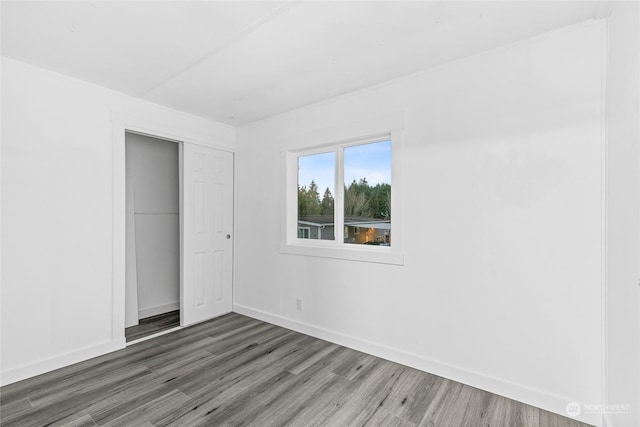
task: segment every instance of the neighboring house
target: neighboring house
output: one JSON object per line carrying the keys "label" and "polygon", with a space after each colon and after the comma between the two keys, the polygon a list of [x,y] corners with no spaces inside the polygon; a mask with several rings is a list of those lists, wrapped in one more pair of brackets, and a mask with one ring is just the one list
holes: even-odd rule
{"label": "neighboring house", "polygon": [[304,216],[299,218],[298,223],[298,238],[328,240],[334,240],[334,216],[316,215],[314,216]]}
{"label": "neighboring house", "polygon": [[[344,238],[346,243],[381,245],[389,245],[390,241],[391,223],[390,219],[381,219],[362,217],[347,217],[345,220],[345,227]],[[316,216],[304,216],[299,218],[298,223],[298,238],[311,239],[330,240],[334,240],[334,216],[329,216],[318,215]]]}
{"label": "neighboring house", "polygon": [[345,242],[351,243],[362,244],[390,245],[391,222],[390,219],[358,218],[345,218],[345,235],[344,233]]}

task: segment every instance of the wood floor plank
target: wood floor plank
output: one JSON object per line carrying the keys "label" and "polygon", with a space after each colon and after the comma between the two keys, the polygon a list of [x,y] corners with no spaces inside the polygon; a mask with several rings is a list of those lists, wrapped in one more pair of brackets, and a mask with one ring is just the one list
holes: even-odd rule
{"label": "wood floor plank", "polygon": [[511,424],[515,427],[535,427],[540,425],[540,421],[539,416],[540,410],[532,406],[524,404],[520,402],[514,402],[514,410],[512,413],[512,417]]}
{"label": "wood floor plank", "polygon": [[273,340],[266,345],[255,345],[245,351],[224,354],[220,356],[217,365],[208,370],[194,381],[183,382],[177,386],[192,398],[190,405],[158,419],[153,420],[156,425],[169,425],[177,423],[197,422],[200,418],[204,418],[209,411],[216,411],[227,402],[239,400],[244,393],[262,383],[268,384],[273,381],[277,382],[283,376],[287,376],[283,370],[279,368],[277,362],[288,358],[295,355],[299,348],[287,341],[296,338],[297,334],[289,334]]}
{"label": "wood floor plank", "polygon": [[47,425],[51,425],[69,418],[76,414],[85,415],[84,410],[95,402],[101,401],[107,391],[115,388],[128,382],[152,374],[146,369],[136,368],[129,372],[122,371],[113,376],[102,378],[96,382],[87,381],[73,389],[59,390],[49,395],[40,390],[33,391],[38,397],[37,404],[32,397],[33,410],[22,413],[5,421],[3,416],[2,424],[9,426],[18,426],[22,427],[31,426],[37,427],[42,425],[44,419]]}
{"label": "wood floor plank", "polygon": [[[249,386],[254,378],[260,378],[262,373],[268,370],[281,371],[281,365],[299,359],[300,348],[290,344],[280,344],[285,342],[287,337],[281,337],[277,343],[272,343],[273,347],[256,345],[219,356],[218,362],[204,373],[196,372],[197,376],[188,381],[181,379],[177,385],[180,390],[193,397],[211,393],[215,390],[222,390],[226,388],[242,388],[241,384],[245,383]],[[262,372],[257,376],[256,372]]]}
{"label": "wood floor plank", "polygon": [[0,402],[5,405],[21,399],[27,398],[28,393],[35,389],[42,388],[48,388],[52,385],[58,383],[66,378],[73,377],[84,370],[87,365],[86,361],[78,363],[40,375],[7,385],[0,388]]}
{"label": "wood floor plank", "polygon": [[[321,369],[311,375],[297,375],[287,387],[283,387],[283,393],[262,396],[259,400],[260,404],[252,407],[250,411],[242,414],[242,418],[247,418],[251,420],[245,425],[254,427],[290,425],[304,410],[312,406],[320,396],[344,385],[346,380],[330,371],[325,369]],[[298,418],[298,422],[302,425],[303,420]]]}
{"label": "wood floor plank", "polygon": [[159,337],[153,340],[156,344],[169,349],[176,348],[194,342],[203,337],[212,337],[224,339],[223,335],[230,336],[246,327],[250,327],[261,323],[261,321],[232,313],[220,317],[208,322],[203,322]]}
{"label": "wood floor plank", "polygon": [[93,427],[97,425],[90,415],[84,414],[86,415],[72,414],[72,415],[64,419],[54,423],[48,425],[48,427]]}
{"label": "wood floor plank", "polygon": [[[286,420],[270,417],[268,408],[276,408],[280,416],[287,417],[291,416],[290,412],[285,412],[287,408],[291,409],[290,402],[299,395],[305,396],[304,391],[298,391],[309,387],[309,383],[322,384],[329,380],[338,377],[324,367],[319,362],[305,370],[303,374],[297,375],[293,374],[283,377],[278,381],[272,383],[270,387],[264,388],[248,385],[243,392],[232,399],[227,399],[215,414],[211,413],[200,419],[196,424],[209,425],[217,425],[224,422],[225,425],[249,425],[256,419],[261,426],[278,426],[286,424]],[[297,406],[293,410],[301,410]]]}
{"label": "wood floor plank", "polygon": [[[456,383],[456,388],[457,392],[448,393],[446,403],[436,414],[435,425],[443,427],[458,427],[462,424],[465,411],[470,401],[473,389],[468,386]],[[494,424],[498,426],[502,424]]]}
{"label": "wood floor plank", "polygon": [[245,414],[248,408],[258,401],[257,397],[268,391],[271,393],[275,389],[288,378],[294,377],[290,372],[279,371],[265,371],[262,376],[257,378],[250,385],[246,384],[241,388],[230,388],[215,396],[205,395],[192,399],[189,406],[181,408],[168,416],[152,421],[155,426],[184,425],[194,426],[199,425],[221,425],[239,414]]}
{"label": "wood floor plank", "polygon": [[186,354],[180,354],[177,352],[167,352],[165,357],[159,361],[158,359],[147,361],[142,361],[143,365],[148,369],[158,375],[168,374],[169,375],[179,372],[184,373],[199,369],[204,365],[218,359],[218,357],[205,350],[194,350],[193,352]]}
{"label": "wood floor plank", "polygon": [[339,347],[334,344],[327,346],[320,351],[314,352],[308,351],[309,357],[303,360],[296,365],[289,368],[288,370],[292,373],[298,375],[306,369],[323,359],[328,355],[336,351]]}
{"label": "wood floor plank", "polygon": [[220,337],[213,337],[215,342],[209,346],[208,350],[214,354],[219,354],[234,351],[239,348],[247,347],[248,345],[255,344],[262,334],[272,331],[275,327],[273,325],[265,324],[259,324],[257,325],[252,325],[241,334],[231,332]]}
{"label": "wood floor plank", "polygon": [[[256,390],[256,375],[250,375],[246,372],[234,372],[234,379],[240,379],[229,392],[235,389],[235,394],[227,392],[216,397],[216,401],[220,403],[216,413],[198,417],[199,421],[211,425],[216,425],[224,420],[225,424],[234,425],[244,425],[254,419],[259,419],[262,425],[282,425],[280,420],[271,424],[265,419],[264,408],[278,406],[279,402],[288,406],[292,397],[295,397],[295,393],[309,381],[324,380],[323,376],[316,374],[323,370],[330,378],[336,375],[323,368],[323,363],[317,363],[305,372],[304,376],[291,374],[278,379],[268,389]],[[288,371],[283,371],[278,364],[274,364],[271,369],[265,369],[261,371],[265,376],[266,382],[271,382],[275,374]],[[287,356],[295,358],[301,357],[294,347],[291,347],[291,351]],[[264,357],[281,357],[267,350]],[[263,359],[256,359],[256,363],[262,363]],[[294,393],[291,398],[286,398],[289,393]],[[242,366],[239,371],[245,371],[246,367]],[[197,422],[191,418],[189,422]],[[259,379],[258,384],[264,382]]]}
{"label": "wood floor plank", "polygon": [[442,382],[442,378],[410,368],[403,372],[397,386],[393,391],[391,398],[386,403],[386,409],[391,415],[408,421],[413,424],[418,425],[424,417],[429,403],[435,396],[439,387]]}
{"label": "wood floor plank", "polygon": [[112,427],[125,427],[141,425],[147,424],[152,425],[148,419],[158,417],[174,411],[178,408],[188,403],[190,398],[178,390],[173,390],[154,399],[142,405],[137,406],[130,411],[126,412],[115,418],[101,425]]}
{"label": "wood floor plank", "polygon": [[466,408],[461,422],[461,426],[468,427],[486,427],[490,426],[489,416],[488,415],[492,397],[491,393],[482,390],[474,389]]}
{"label": "wood floor plank", "polygon": [[184,395],[175,389],[172,383],[164,378],[158,377],[148,379],[143,385],[139,383],[134,386],[119,390],[116,394],[109,396],[109,400],[103,400],[86,408],[86,410],[91,416],[97,424],[102,425],[129,414],[135,414],[138,409],[153,404],[156,400],[161,399],[173,392]]}
{"label": "wood floor plank", "polygon": [[490,402],[487,411],[487,425],[493,426],[496,425],[505,425],[510,424],[513,413],[513,406],[516,402],[513,401],[504,397],[492,394],[490,398]]}
{"label": "wood floor plank", "polygon": [[1,416],[7,418],[14,417],[24,412],[33,408],[33,407],[29,399],[25,397],[17,400],[14,400],[5,404],[3,401]]}
{"label": "wood floor plank", "polygon": [[415,427],[415,424],[391,414],[380,411],[375,414],[364,426],[369,427]]}
{"label": "wood floor plank", "polygon": [[235,352],[250,345],[259,345],[286,336],[292,338],[290,332],[288,330],[270,325],[272,327],[266,328],[260,328],[248,330],[244,334],[235,336],[226,340],[224,343],[218,341],[209,346],[208,350],[214,354],[221,355],[231,352]]}
{"label": "wood floor plank", "polygon": [[94,421],[89,415],[86,415],[81,417],[74,421],[65,424],[65,427],[88,427],[97,426],[97,425]]}
{"label": "wood floor plank", "polygon": [[181,360],[195,354],[205,354],[214,359],[214,354],[207,350],[215,340],[210,337],[203,337],[192,343],[186,344],[182,346],[170,348],[148,356],[138,362],[151,369],[151,370],[155,370]]}
{"label": "wood floor plank", "polygon": [[369,365],[377,359],[373,356],[354,350],[350,350],[348,357],[341,361],[334,369],[335,373],[351,380],[355,379],[362,371],[363,368]]}
{"label": "wood floor plank", "polygon": [[314,393],[296,413],[291,415],[288,424],[294,426],[300,426],[317,427],[330,425],[326,421],[340,410],[346,399],[353,391],[355,384],[343,376],[335,374],[328,386],[323,388],[321,393]]}
{"label": "wood floor plank", "polygon": [[386,412],[385,403],[396,385],[402,372],[408,368],[391,362],[380,360],[376,367],[366,372],[362,378],[358,381],[357,386],[348,398],[343,407],[327,420],[327,425],[364,425],[375,416],[378,411]]}
{"label": "wood floor plank", "polygon": [[41,419],[30,417],[23,421],[18,422],[12,421],[6,422],[3,417],[1,425],[27,427],[89,427],[97,425],[88,414],[85,414],[81,412],[75,412],[58,418],[52,419],[42,417]]}
{"label": "wood floor plank", "polygon": [[445,423],[449,424],[446,419],[447,415],[456,404],[459,395],[464,385],[456,382],[444,379],[441,383],[434,397],[429,404],[424,416],[419,425],[421,427],[439,427]]}
{"label": "wood floor plank", "polygon": [[151,373],[147,368],[138,364],[128,366],[124,366],[111,370],[102,370],[93,376],[89,373],[83,373],[83,375],[79,376],[78,381],[65,381],[50,387],[33,390],[29,395],[32,405],[37,408],[49,405],[54,405],[60,400],[65,397],[78,396],[85,398],[89,395],[101,392],[106,386],[115,387],[116,384],[125,384],[137,378],[145,377]]}
{"label": "wood floor plank", "polygon": [[427,426],[512,427],[586,427],[582,423],[452,381],[328,342],[237,314],[230,314],[130,346],[124,349],[36,377],[0,388],[0,425],[25,427],[60,426],[216,426],[303,427],[326,426],[336,427],[367,426],[402,427]]}

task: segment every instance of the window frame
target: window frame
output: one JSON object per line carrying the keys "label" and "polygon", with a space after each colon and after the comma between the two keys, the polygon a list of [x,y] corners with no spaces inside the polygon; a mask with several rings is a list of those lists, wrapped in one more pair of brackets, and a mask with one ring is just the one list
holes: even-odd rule
{"label": "window frame", "polygon": [[[284,180],[285,194],[283,205],[282,238],[280,253],[358,261],[402,265],[404,264],[402,222],[402,142],[403,126],[397,125],[398,119],[395,126],[390,126],[383,131],[370,134],[356,134],[358,127],[352,128],[351,137],[339,138],[341,134],[347,136],[347,132],[329,132],[325,138],[314,135],[311,140],[321,142],[311,146],[283,151],[285,166]],[[391,140],[391,226],[392,234],[390,246],[374,245],[364,245],[344,243],[344,147],[368,144],[385,140]],[[335,151],[335,163],[334,226],[335,240],[302,239],[297,237],[298,211],[298,157],[324,153]]]}

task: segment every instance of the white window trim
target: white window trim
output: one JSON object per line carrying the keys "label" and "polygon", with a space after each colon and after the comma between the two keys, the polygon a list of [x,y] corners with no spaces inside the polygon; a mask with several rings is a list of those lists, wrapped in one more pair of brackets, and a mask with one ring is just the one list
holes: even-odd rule
{"label": "white window trim", "polygon": [[[400,265],[404,264],[403,242],[402,175],[402,139],[404,127],[404,113],[373,118],[342,127],[297,137],[288,146],[293,148],[283,152],[284,171],[283,178],[285,190],[283,204],[284,215],[282,215],[280,253],[288,254]],[[344,244],[344,213],[340,209],[336,209],[335,222],[334,232],[336,240],[298,239],[297,234],[298,157],[302,155],[311,155],[336,149],[336,183],[344,182],[342,166],[343,147],[351,145],[360,145],[369,142],[380,141],[387,138],[391,139],[391,193],[392,231],[391,246],[377,246]],[[344,185],[336,185],[334,198],[343,200]],[[300,147],[300,137],[315,144]]]}

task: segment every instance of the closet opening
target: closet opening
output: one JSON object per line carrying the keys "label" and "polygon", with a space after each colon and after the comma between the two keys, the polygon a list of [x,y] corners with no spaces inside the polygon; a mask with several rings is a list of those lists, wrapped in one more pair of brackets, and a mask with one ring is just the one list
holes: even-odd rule
{"label": "closet opening", "polygon": [[127,131],[125,137],[126,196],[125,289],[125,335],[127,343],[165,331],[180,327],[181,230],[180,223],[181,208],[180,197],[180,142],[173,141]]}

